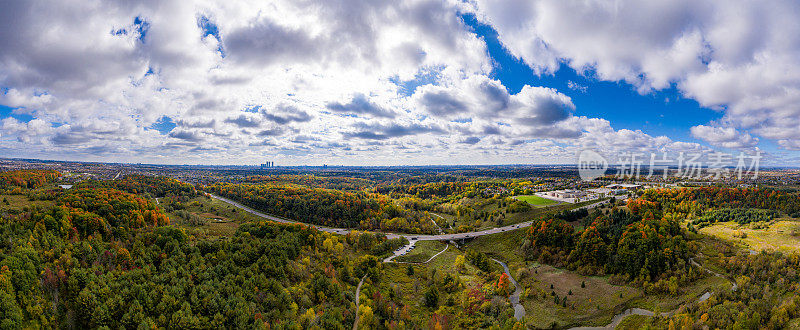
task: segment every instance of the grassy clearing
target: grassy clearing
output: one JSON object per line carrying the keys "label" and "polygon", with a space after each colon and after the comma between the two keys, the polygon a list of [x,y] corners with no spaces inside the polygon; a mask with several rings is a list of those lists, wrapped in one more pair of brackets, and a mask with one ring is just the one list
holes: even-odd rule
{"label": "grassy clearing", "polygon": [[554,200],[547,199],[539,196],[533,195],[523,195],[514,197],[517,199],[538,207],[552,205],[560,203]]}
{"label": "grassy clearing", "polygon": [[[54,204],[52,201],[38,200],[33,201],[29,199],[24,195],[0,195],[0,209],[13,209],[21,211],[31,207],[36,206],[46,208],[54,206]],[[6,205],[5,200],[7,200],[9,205]]]}
{"label": "grassy clearing", "polygon": [[[608,283],[608,277],[588,276],[583,276],[573,272],[544,265],[529,264],[530,271],[524,272],[530,276],[524,276],[518,280],[526,290],[526,295],[522,298],[527,312],[528,324],[538,328],[571,325],[604,325],[609,323],[615,314],[625,309],[630,301],[642,295],[641,289],[631,287],[612,285]],[[567,307],[555,303],[553,293],[559,297],[567,297]],[[581,287],[581,283],[585,283],[585,287]]]}
{"label": "grassy clearing", "polygon": [[639,315],[631,315],[622,320],[622,322],[614,329],[620,329],[625,330],[629,329],[633,330],[638,329],[642,329],[646,325],[650,324],[652,318],[650,317]]}
{"label": "grassy clearing", "polygon": [[[800,236],[792,235],[800,231],[800,222],[788,219],[783,219],[774,222],[767,229],[752,229],[747,225],[740,225],[734,222],[716,223],[710,226],[700,229],[701,233],[711,235],[732,242],[749,249],[757,251],[763,251],[800,252]],[[742,233],[746,234],[746,237],[742,238]]]}
{"label": "grassy clearing", "polygon": [[[520,249],[526,233],[524,229],[476,238],[467,244],[464,248],[481,252],[507,263],[512,273],[525,290],[521,300],[527,312],[526,325],[536,328],[575,326],[602,326],[610,323],[613,316],[632,306],[660,312],[670,311],[687,302],[695,301],[705,292],[722,292],[730,289],[731,284],[728,279],[716,276],[710,276],[680,288],[676,295],[646,295],[640,288],[623,285],[613,285],[609,283],[609,276],[584,276],[574,272],[526,261]],[[706,267],[713,270],[713,262],[705,260],[718,255],[720,246],[711,244],[710,240],[698,235],[702,256],[695,259]],[[555,303],[553,293],[562,299],[567,296],[567,307]],[[635,318],[628,321],[631,327],[635,327],[641,321]],[[585,287],[581,288],[581,282],[585,283]]]}
{"label": "grassy clearing", "polygon": [[673,310],[687,302],[695,301],[706,292],[718,292],[729,291],[731,287],[731,283],[728,279],[721,277],[711,275],[707,277],[690,284],[681,286],[678,293],[675,296],[662,294],[641,296],[631,301],[629,307],[638,307],[654,311],[663,312]]}
{"label": "grassy clearing", "polygon": [[492,257],[500,260],[506,262],[512,271],[525,263],[521,249],[528,228],[521,228],[515,230],[489,235],[477,237],[467,244],[466,248],[479,252],[482,252]]}
{"label": "grassy clearing", "polygon": [[439,241],[420,241],[415,244],[414,248],[405,255],[397,257],[393,260],[401,262],[408,262],[419,263],[424,262],[431,258],[432,256],[441,251],[448,245],[444,243]]}
{"label": "grassy clearing", "polygon": [[[625,303],[641,295],[641,291],[635,288],[610,285],[606,277],[589,277],[553,267],[525,261],[520,249],[527,229],[519,229],[512,231],[479,237],[468,244],[467,249],[483,252],[492,257],[507,262],[511,272],[523,287],[524,291],[521,301],[526,310],[526,324],[535,328],[548,328],[554,326],[561,326],[582,324],[595,325],[606,325]],[[555,303],[551,291],[561,297],[567,296],[568,304],[567,308]],[[582,281],[586,284],[586,288],[581,288]],[[554,289],[549,289],[552,283]],[[546,297],[541,296],[544,292]]]}
{"label": "grassy clearing", "polygon": [[197,236],[204,236],[229,237],[233,235],[240,224],[247,222],[265,220],[219,200],[203,197],[197,197],[186,203],[186,211],[200,217],[206,221],[206,224],[201,226],[195,226],[185,223],[185,220],[173,213],[167,213],[172,224],[185,228],[189,234]]}

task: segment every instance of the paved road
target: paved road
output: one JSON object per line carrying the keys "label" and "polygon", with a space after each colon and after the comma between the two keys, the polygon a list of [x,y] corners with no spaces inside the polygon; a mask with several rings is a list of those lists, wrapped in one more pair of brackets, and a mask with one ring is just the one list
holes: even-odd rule
{"label": "paved road", "polygon": [[[386,233],[387,238],[391,239],[401,237],[406,237],[409,241],[420,240],[435,240],[444,241],[464,239],[499,233],[530,226],[534,221],[527,221],[521,223],[479,231],[463,233],[430,235]],[[345,235],[349,233],[352,229],[338,228],[334,228],[304,223],[302,222],[289,220],[270,215],[260,212],[229,199],[211,194],[208,194],[213,198],[227,203],[242,209],[254,215],[274,221],[283,223],[302,224],[315,228],[321,231],[338,234]],[[589,209],[607,203],[608,199],[599,202],[584,206],[574,209]]]}
{"label": "paved road", "polygon": [[514,315],[517,320],[520,320],[525,317],[526,313],[524,307],[520,302],[520,298],[522,291],[521,287],[513,277],[510,273],[508,266],[504,263],[495,259],[491,259],[496,262],[502,266],[510,281],[515,287],[515,291],[511,294],[510,293],[509,299],[513,306],[515,311]]}

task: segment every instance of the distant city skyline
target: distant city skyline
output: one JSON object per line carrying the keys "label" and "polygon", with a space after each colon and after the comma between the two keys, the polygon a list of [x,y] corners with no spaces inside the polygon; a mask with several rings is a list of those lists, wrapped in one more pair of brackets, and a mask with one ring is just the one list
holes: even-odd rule
{"label": "distant city skyline", "polygon": [[445,165],[574,164],[581,150],[593,150],[608,156],[629,153],[760,153],[763,166],[797,166],[800,162],[800,24],[800,2],[787,0],[758,3],[739,1],[428,1],[284,1],[220,3],[209,1],[93,3],[71,0],[4,2],[0,9],[0,157],[84,161],[164,164],[259,165],[269,161],[281,166],[310,165]]}

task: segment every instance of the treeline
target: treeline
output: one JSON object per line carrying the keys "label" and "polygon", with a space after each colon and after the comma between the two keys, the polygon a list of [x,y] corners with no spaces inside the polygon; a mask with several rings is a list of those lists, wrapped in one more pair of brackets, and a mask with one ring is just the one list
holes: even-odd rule
{"label": "treeline", "polygon": [[349,228],[358,228],[368,230],[400,231],[411,233],[434,233],[435,229],[428,213],[406,209],[384,196],[362,192],[349,192],[292,185],[218,183],[207,187],[209,191],[240,202],[245,205],[267,213],[299,221],[332,227]]}
{"label": "treeline", "polygon": [[518,193],[522,192],[520,185],[524,183],[531,184],[527,181],[521,181],[490,179],[477,180],[465,181],[453,181],[431,182],[416,184],[400,184],[396,182],[384,184],[380,184],[375,187],[377,192],[388,195],[395,198],[406,196],[412,196],[417,198],[438,200],[454,202],[463,198],[508,196],[515,192]]}
{"label": "treeline", "polygon": [[14,171],[10,171],[0,172],[0,194],[21,194],[24,190],[40,188],[58,179],[61,175],[59,172],[51,170],[16,170]]}
{"label": "treeline", "polygon": [[148,226],[161,226],[169,224],[169,219],[163,212],[152,203],[136,195],[110,188],[93,187],[91,188],[83,187],[64,190],[35,191],[28,194],[31,198],[53,201],[57,207],[49,210],[49,217],[45,216],[42,221],[48,229],[63,232],[74,231],[77,237],[86,237],[93,234],[100,234],[107,237],[132,229]]}
{"label": "treeline", "polygon": [[151,197],[179,196],[193,197],[197,196],[197,192],[194,186],[190,184],[181,182],[172,178],[160,176],[152,176],[137,174],[127,175],[120,179],[114,180],[92,181],[82,182],[76,186],[89,188],[94,187],[108,187],[128,192],[134,194],[148,195]]}
{"label": "treeline", "polygon": [[[663,219],[644,218],[626,211],[615,209],[608,216],[596,211],[589,216],[594,219],[584,230],[575,231],[574,227],[559,217],[539,221],[530,227],[522,247],[527,259],[569,268],[584,274],[615,274],[615,280],[640,284],[648,291],[669,291],[669,282],[687,282],[701,275],[689,262],[690,250],[679,223],[672,219]],[[563,214],[567,218],[571,218],[573,214]]]}
{"label": "treeline", "polygon": [[353,191],[367,189],[373,187],[376,183],[375,181],[363,178],[349,177],[328,177],[312,175],[302,175],[282,174],[280,175],[255,175],[246,177],[242,182],[249,183],[270,183],[295,184],[309,187],[329,189]]}
{"label": "treeline", "polygon": [[700,228],[718,222],[735,222],[741,225],[757,222],[764,222],[773,220],[774,218],[778,216],[778,212],[771,210],[754,209],[746,208],[748,209],[739,208],[737,209],[725,208],[706,211],[702,216],[691,221],[691,224]]}
{"label": "treeline", "polygon": [[377,187],[377,192],[385,194],[393,194],[412,195],[416,197],[424,199],[435,198],[442,198],[457,194],[461,194],[475,184],[471,182],[430,182],[430,183],[407,185],[382,185]]}
{"label": "treeline", "polygon": [[773,210],[794,217],[800,217],[800,198],[798,194],[774,189],[710,187],[701,188],[665,189],[653,189],[644,191],[641,197],[628,203],[628,207],[635,212],[643,214],[648,213],[655,219],[667,213],[672,213],[676,216],[687,218],[692,218],[701,216],[705,210],[718,208],[743,209],[749,208],[758,209]]}

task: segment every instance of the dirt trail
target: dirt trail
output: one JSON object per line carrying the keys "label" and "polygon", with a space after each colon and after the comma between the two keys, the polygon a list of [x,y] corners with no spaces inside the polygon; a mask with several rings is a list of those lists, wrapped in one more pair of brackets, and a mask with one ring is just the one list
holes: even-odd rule
{"label": "dirt trail", "polygon": [[355,305],[355,318],[353,326],[353,330],[357,330],[357,327],[359,319],[359,309],[360,291],[365,278],[367,278],[365,274],[361,279],[358,285],[356,290]]}
{"label": "dirt trail", "polygon": [[[616,315],[612,318],[612,322],[605,326],[597,327],[574,327],[569,330],[579,330],[602,329],[613,329],[617,326],[627,317],[633,315],[638,315],[652,317],[656,315],[653,311],[639,308],[630,308]],[[698,263],[694,259],[690,259],[690,262],[707,272],[715,276],[724,277],[723,275],[707,269]],[[698,299],[699,302],[704,302],[712,296],[714,292],[708,291],[701,295]],[[670,317],[677,309],[671,311],[660,313],[660,317]],[[736,291],[738,288],[736,281],[732,281],[731,291]]]}

